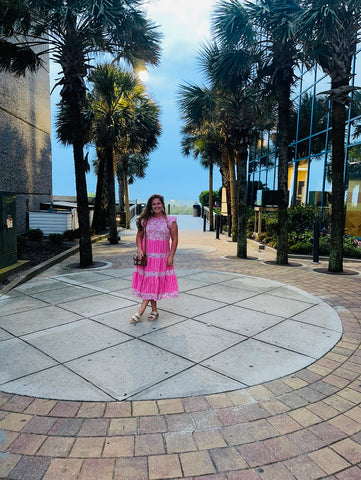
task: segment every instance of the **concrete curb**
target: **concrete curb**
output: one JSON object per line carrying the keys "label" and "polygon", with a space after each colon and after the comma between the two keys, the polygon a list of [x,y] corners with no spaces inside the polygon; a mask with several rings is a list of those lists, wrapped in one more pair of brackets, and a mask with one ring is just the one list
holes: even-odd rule
{"label": "concrete curb", "polygon": [[[80,247],[77,245],[53,257],[30,269],[25,271],[23,275],[20,275],[12,280],[8,285],[1,289],[0,294],[5,294],[17,286],[33,278],[37,275],[41,273],[56,264],[78,252]],[[108,237],[108,233],[91,238],[91,243],[95,243],[102,240],[106,239]]]}

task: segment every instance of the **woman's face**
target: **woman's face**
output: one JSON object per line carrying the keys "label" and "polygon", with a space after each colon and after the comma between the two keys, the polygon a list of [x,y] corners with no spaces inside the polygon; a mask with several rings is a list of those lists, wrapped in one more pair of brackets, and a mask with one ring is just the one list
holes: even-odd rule
{"label": "woman's face", "polygon": [[154,198],[152,201],[152,210],[154,213],[155,214],[162,214],[163,212],[163,205],[160,199],[158,198]]}

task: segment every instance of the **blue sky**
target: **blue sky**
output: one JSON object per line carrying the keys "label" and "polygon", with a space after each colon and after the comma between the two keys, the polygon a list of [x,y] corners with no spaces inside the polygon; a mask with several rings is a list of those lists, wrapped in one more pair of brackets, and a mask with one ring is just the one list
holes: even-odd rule
{"label": "blue sky", "polygon": [[[182,124],[176,101],[179,85],[188,82],[202,84],[203,80],[197,60],[197,50],[209,37],[210,15],[216,0],[152,0],[147,3],[148,16],[159,26],[163,36],[163,49],[161,62],[158,68],[149,68],[149,78],[145,83],[152,98],[160,105],[162,130],[158,148],[149,156],[150,160],[145,179],[139,179],[129,188],[130,200],[145,201],[152,193],[159,193],[165,196],[166,202],[173,200],[180,204],[191,203],[197,200],[200,192],[208,189],[208,172],[200,166],[199,162],[190,157],[183,156],[181,152],[181,137],[180,132]],[[72,149],[59,145],[54,136],[55,128],[53,124],[52,129],[53,184],[53,195],[76,195]],[[87,176],[88,192],[96,192],[96,177],[92,171]],[[56,104],[59,99],[57,89],[52,95],[52,116],[54,121]],[[214,189],[221,187],[221,177],[217,170],[214,180]],[[56,64],[51,70],[51,78],[56,77]],[[93,150],[90,150],[90,161],[94,157]]]}

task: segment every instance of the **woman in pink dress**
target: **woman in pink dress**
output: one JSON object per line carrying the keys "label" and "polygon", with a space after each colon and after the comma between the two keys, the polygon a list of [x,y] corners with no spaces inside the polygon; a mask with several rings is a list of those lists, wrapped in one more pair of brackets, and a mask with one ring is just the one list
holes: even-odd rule
{"label": "woman in pink dress", "polygon": [[130,322],[135,324],[140,321],[141,317],[150,301],[152,310],[148,318],[149,321],[154,321],[158,318],[157,301],[164,298],[174,298],[178,297],[178,286],[173,264],[178,242],[178,229],[175,216],[166,216],[165,210],[164,197],[158,194],[154,194],[148,200],[144,210],[137,220],[137,227],[138,231],[136,236],[137,254],[140,259],[146,252],[147,262],[147,266],[136,266],[132,281],[132,293],[143,300],[138,312],[131,317]]}

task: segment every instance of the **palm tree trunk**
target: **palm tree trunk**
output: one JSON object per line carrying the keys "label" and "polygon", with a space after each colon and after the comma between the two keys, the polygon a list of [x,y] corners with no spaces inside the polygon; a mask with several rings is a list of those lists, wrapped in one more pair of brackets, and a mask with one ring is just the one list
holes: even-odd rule
{"label": "palm tree trunk", "polygon": [[[228,169],[224,167],[220,168],[222,179],[222,184],[226,191],[226,195],[227,213],[227,221],[231,223],[231,209],[230,194],[230,190],[229,173]],[[222,162],[224,166],[224,158],[222,158]],[[228,227],[229,229],[229,224]]]}
{"label": "palm tree trunk", "polygon": [[239,190],[239,201],[238,224],[237,253],[237,257],[242,258],[247,258],[247,160],[248,156],[247,151],[247,147],[244,143],[240,149],[238,163],[238,169],[239,175],[238,180]]}
{"label": "palm tree trunk", "polygon": [[123,172],[121,169],[117,169],[116,176],[117,176],[118,186],[118,198],[119,204],[120,224],[123,228],[124,227],[126,226],[125,215],[124,191]]}
{"label": "palm tree trunk", "polygon": [[209,165],[209,216],[210,214],[209,223],[209,229],[210,231],[214,231],[214,227],[213,206],[213,164],[212,161]]}
{"label": "palm tree trunk", "polygon": [[232,152],[228,151],[228,164],[229,172],[230,190],[231,212],[231,218],[232,226],[231,230],[232,234],[232,242],[236,242],[237,240],[238,220],[237,209],[236,186],[235,164],[233,156],[233,150],[230,151]]}
{"label": "palm tree trunk", "polygon": [[113,153],[113,149],[107,146],[105,153],[105,157],[107,165],[107,173],[108,195],[108,210],[109,232],[109,240],[110,244],[118,244],[118,234],[116,222],[115,199],[115,189],[114,168]]}
{"label": "palm tree trunk", "polygon": [[73,126],[73,137],[72,141],[73,149],[75,176],[76,184],[78,217],[80,234],[79,247],[80,267],[87,267],[93,264],[89,215],[88,198],[86,180],[82,133],[79,127],[82,124],[81,119],[80,106],[76,99],[70,99],[69,101],[71,125]]}
{"label": "palm tree trunk", "polygon": [[283,82],[277,86],[278,106],[278,121],[279,125],[278,142],[279,155],[278,168],[278,216],[277,239],[277,263],[281,265],[288,265],[288,237],[287,220],[288,214],[287,210],[288,206],[288,168],[289,150],[288,146],[289,136],[290,95],[290,82]]}
{"label": "palm tree trunk", "polygon": [[[344,193],[345,195],[344,184],[345,141],[345,132],[346,112],[345,105],[335,100],[332,103],[332,200],[331,223],[330,251],[329,260],[328,271],[333,272],[343,272],[343,247],[345,218]],[[332,89],[340,88],[340,84],[332,83]]]}
{"label": "palm tree trunk", "polygon": [[102,155],[98,151],[98,162],[97,177],[96,194],[95,198],[93,219],[92,223],[92,227],[96,233],[100,233],[104,231],[106,226],[105,217],[105,213],[103,209],[103,201],[102,194],[103,196],[104,176],[104,159]]}
{"label": "palm tree trunk", "polygon": [[124,168],[123,171],[123,176],[124,196],[125,202],[126,222],[126,228],[130,230],[130,216],[129,197],[128,178],[127,172]]}

